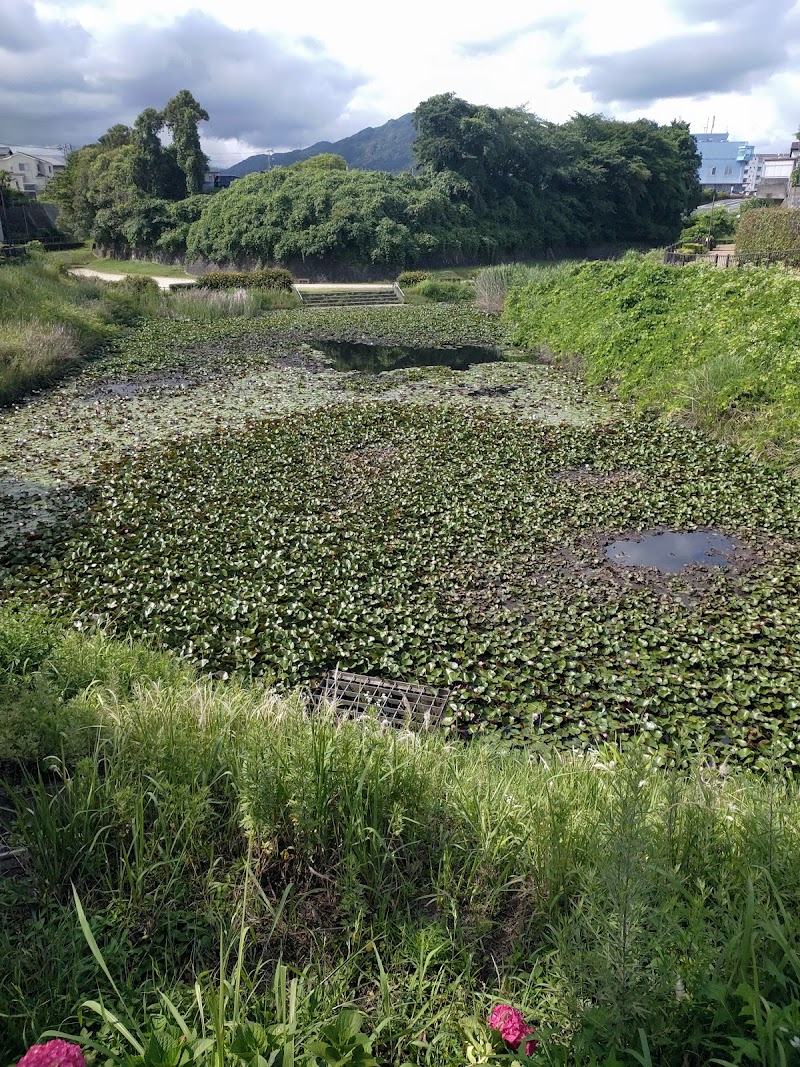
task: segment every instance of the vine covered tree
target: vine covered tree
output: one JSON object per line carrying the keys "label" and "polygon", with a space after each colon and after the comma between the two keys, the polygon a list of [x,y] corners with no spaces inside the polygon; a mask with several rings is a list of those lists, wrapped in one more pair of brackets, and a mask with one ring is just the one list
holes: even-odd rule
{"label": "vine covered tree", "polygon": [[200,121],[209,121],[209,114],[195,99],[189,90],[183,88],[167,103],[162,114],[163,123],[171,133],[177,161],[186,178],[186,194],[191,196],[202,192],[204,176],[209,164],[208,160],[202,150],[198,128]]}
{"label": "vine covered tree", "polygon": [[163,151],[159,135],[164,123],[162,114],[150,106],[142,111],[135,121],[133,131],[132,141],[135,151],[134,177],[137,187],[149,196],[159,196],[162,192]]}

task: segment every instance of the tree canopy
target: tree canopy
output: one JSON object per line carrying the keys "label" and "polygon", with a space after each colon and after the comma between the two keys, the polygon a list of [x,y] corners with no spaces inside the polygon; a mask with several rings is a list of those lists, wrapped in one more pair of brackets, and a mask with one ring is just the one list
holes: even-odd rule
{"label": "tree canopy", "polygon": [[[135,218],[141,221],[148,210],[155,215],[150,226],[132,225],[127,228],[141,236],[158,231],[157,217],[169,217],[168,207],[156,205],[185,199],[201,192],[208,161],[200,147],[198,124],[209,116],[187,90],[182,90],[160,111],[152,107],[144,108],[131,127],[115,124],[93,144],[72,153],[63,172],[48,185],[48,197],[62,207],[61,225],[77,235],[100,242],[127,243],[126,223]],[[172,144],[162,144],[161,133],[165,128],[172,134]]]}
{"label": "tree canopy", "polygon": [[418,134],[414,147],[419,165],[427,173],[453,173],[464,181],[467,195],[488,222],[505,196],[524,209],[524,215],[535,207],[538,227],[549,219],[558,229],[568,216],[572,223],[563,231],[568,240],[581,233],[584,240],[670,241],[679,233],[681,217],[700,200],[697,147],[685,123],[676,122],[664,127],[643,118],[634,122],[613,121],[600,115],[578,115],[561,125],[546,122],[524,108],[495,108],[473,105],[449,93],[432,97],[418,105],[413,117]]}
{"label": "tree canopy", "polygon": [[[116,124],[94,144],[75,152],[50,188],[63,209],[63,222],[75,232],[104,244],[168,251],[225,263],[247,258],[269,263],[298,259],[400,267],[427,262],[484,261],[515,255],[537,255],[559,246],[583,247],[593,242],[664,243],[677,239],[683,217],[700,199],[696,145],[685,123],[622,122],[595,115],[576,115],[564,124],[549,123],[524,108],[495,108],[473,104],[450,93],[430,97],[415,110],[417,175],[348,170],[346,160],[329,152],[247,177],[211,196],[201,194],[207,161],[200,146],[199,124],[210,117],[188,90],[182,90],[160,111],[147,107],[130,127]],[[165,145],[160,136],[166,128],[172,141]]]}

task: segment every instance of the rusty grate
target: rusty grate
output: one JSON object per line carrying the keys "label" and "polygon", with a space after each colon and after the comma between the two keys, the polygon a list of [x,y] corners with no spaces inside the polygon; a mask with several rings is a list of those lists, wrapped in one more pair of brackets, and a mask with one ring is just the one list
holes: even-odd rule
{"label": "rusty grate", "polygon": [[444,688],[438,689],[410,683],[387,680],[335,670],[327,673],[312,691],[316,704],[323,700],[333,703],[341,713],[351,716],[373,711],[396,727],[411,725],[423,729],[439,725],[443,716],[451,690]]}

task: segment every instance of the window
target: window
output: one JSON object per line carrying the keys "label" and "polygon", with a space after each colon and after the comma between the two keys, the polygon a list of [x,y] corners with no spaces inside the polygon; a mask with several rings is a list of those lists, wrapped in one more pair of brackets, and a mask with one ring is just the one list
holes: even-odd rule
{"label": "window", "polygon": [[732,174],[732,167],[730,166],[726,166],[725,169],[725,175],[729,175]]}
{"label": "window", "polygon": [[715,175],[716,173],[716,167],[713,167],[711,170],[711,175]]}
{"label": "window", "polygon": [[27,169],[27,164],[21,162],[18,164],[19,170],[24,173]]}

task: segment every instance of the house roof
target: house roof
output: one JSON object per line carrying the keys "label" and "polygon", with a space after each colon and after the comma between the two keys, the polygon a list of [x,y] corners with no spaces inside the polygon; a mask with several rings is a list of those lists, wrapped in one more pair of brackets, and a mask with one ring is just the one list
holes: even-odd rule
{"label": "house roof", "polygon": [[24,145],[8,145],[4,144],[3,147],[9,148],[12,154],[24,154],[55,166],[65,166],[66,160],[64,152],[60,148]]}

